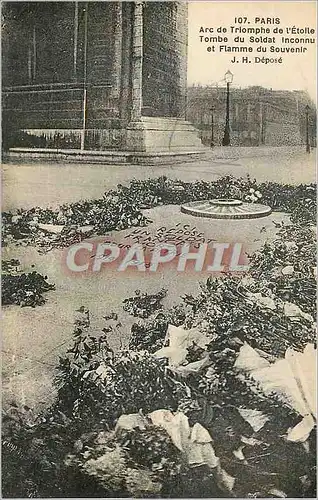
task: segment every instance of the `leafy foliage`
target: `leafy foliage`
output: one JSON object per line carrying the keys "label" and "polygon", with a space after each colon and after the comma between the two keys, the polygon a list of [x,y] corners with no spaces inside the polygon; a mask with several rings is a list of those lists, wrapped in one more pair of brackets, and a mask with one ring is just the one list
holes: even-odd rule
{"label": "leafy foliage", "polygon": [[142,409],[146,413],[163,407],[173,409],[177,408],[180,397],[184,396],[186,391],[182,384],[172,383],[165,371],[165,363],[156,359],[145,350],[138,352],[122,350],[115,354],[110,348],[105,335],[95,337],[90,332],[89,312],[84,310],[83,317],[76,321],[74,333],[74,346],[68,350],[66,357],[60,359],[59,374],[57,378],[59,401],[59,410],[71,417],[78,423],[80,430],[82,425],[86,427],[89,423],[91,429],[101,425],[112,425],[121,414],[137,412]]}
{"label": "leafy foliage", "polygon": [[132,324],[131,335],[129,343],[129,348],[137,351],[146,349],[151,353],[153,353],[161,347],[169,324],[173,324],[179,326],[184,323],[186,315],[186,308],[184,304],[179,304],[181,305],[174,306],[168,309],[160,310],[159,312],[152,310],[150,315],[148,313],[147,320]]}
{"label": "leafy foliage", "polygon": [[315,226],[311,225],[302,225],[298,223],[296,224],[286,225],[282,224],[276,239],[270,242],[266,242],[260,251],[253,254],[250,259],[251,267],[251,276],[258,281],[258,290],[269,290],[283,300],[294,303],[301,307],[304,311],[316,316],[316,279],[315,275],[316,263],[316,236]]}
{"label": "leafy foliage", "polygon": [[[143,209],[156,207],[160,205],[177,204],[193,201],[224,197],[232,197],[249,202],[261,202],[269,205],[275,211],[284,211],[292,214],[293,221],[301,224],[310,222],[315,224],[316,212],[316,191],[314,185],[281,185],[277,183],[258,183],[249,177],[243,178],[235,178],[231,176],[225,176],[218,180],[209,182],[203,181],[187,182],[169,179],[165,175],[155,179],[137,180],[132,180],[128,186],[118,185],[117,189],[105,193],[102,198],[94,200],[85,200],[74,203],[62,205],[58,210],[44,209],[37,207],[27,210],[20,209],[13,213],[5,211],[2,216],[3,228],[3,240],[5,244],[12,240],[20,244],[29,244],[41,247],[44,252],[56,247],[64,247],[78,242],[90,235],[103,235],[109,231],[125,229],[131,227],[144,226],[150,222],[142,213]],[[49,224],[62,226],[60,234],[51,233],[42,229],[38,224]]]}
{"label": "leafy foliage", "polygon": [[135,297],[128,298],[123,301],[123,309],[131,314],[136,317],[145,318],[149,317],[152,312],[162,308],[163,306],[161,302],[165,297],[167,293],[167,289],[161,289],[158,293],[154,294],[141,293],[140,290],[135,290]]}
{"label": "leafy foliage", "polygon": [[[83,201],[61,206],[58,210],[44,209],[37,207],[27,210],[19,209],[16,213],[6,212],[2,214],[4,244],[13,240],[20,244],[26,243],[40,247],[46,251],[56,247],[64,247],[78,242],[92,234],[104,234],[109,231],[124,229],[134,226],[142,226],[146,224],[147,220],[133,201],[110,194],[106,194],[103,198],[91,201]],[[57,233],[41,228],[41,224],[60,226],[61,230]]]}
{"label": "leafy foliage", "polygon": [[47,276],[44,276],[35,271],[28,273],[23,273],[19,270],[20,262],[14,258],[9,261],[4,261],[2,264],[3,275],[2,276],[2,301],[3,305],[7,305],[16,304],[22,307],[29,306],[34,307],[45,303],[45,298],[43,297],[43,293],[55,289],[55,285],[51,284],[47,282]]}

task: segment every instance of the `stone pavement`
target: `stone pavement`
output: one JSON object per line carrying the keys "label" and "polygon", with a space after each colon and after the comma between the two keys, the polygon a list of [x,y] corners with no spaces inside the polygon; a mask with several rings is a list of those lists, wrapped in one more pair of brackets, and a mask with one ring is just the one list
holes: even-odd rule
{"label": "stone pavement", "polygon": [[82,199],[89,199],[101,197],[105,191],[116,187],[118,183],[127,184],[133,178],[139,179],[154,178],[163,175],[172,178],[178,178],[190,182],[199,179],[209,181],[230,174],[237,176],[244,176],[248,174],[260,181],[271,181],[294,184],[315,182],[316,174],[316,162],[315,149],[309,155],[301,148],[231,148],[222,148],[218,147],[202,160],[188,163],[150,166],[140,165],[121,165],[36,163],[19,164],[9,163],[3,165],[3,210],[12,210],[19,207],[28,208],[36,206],[47,207],[56,207],[61,204],[72,202]]}

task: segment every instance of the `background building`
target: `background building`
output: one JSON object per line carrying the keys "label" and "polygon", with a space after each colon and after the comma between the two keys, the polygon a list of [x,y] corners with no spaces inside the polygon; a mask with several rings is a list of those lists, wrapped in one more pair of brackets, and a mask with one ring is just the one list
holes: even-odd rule
{"label": "background building", "polygon": [[[250,146],[268,145],[273,146],[306,144],[306,105],[310,105],[309,118],[309,130],[310,142],[314,147],[316,138],[316,112],[315,107],[308,94],[302,91],[296,91],[274,90],[261,87],[251,87],[240,89],[231,87],[230,94],[230,113],[231,145]],[[188,96],[187,117],[200,131],[202,142],[207,145],[211,145],[212,127],[212,113],[213,115],[213,125],[214,145],[221,145],[224,132],[226,111],[226,87],[193,86],[188,89]]]}
{"label": "background building", "polygon": [[53,148],[114,149],[138,151],[193,149],[202,146],[197,133],[191,125],[185,122],[187,56],[187,4],[183,2],[108,2],[4,2],[3,9],[2,52],[3,122],[5,146],[20,146]]}

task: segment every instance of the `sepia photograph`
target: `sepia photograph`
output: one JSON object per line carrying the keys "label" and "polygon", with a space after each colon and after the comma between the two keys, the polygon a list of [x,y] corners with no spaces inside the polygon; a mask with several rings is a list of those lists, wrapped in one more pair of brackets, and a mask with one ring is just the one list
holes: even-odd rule
{"label": "sepia photograph", "polygon": [[316,498],[317,336],[316,327],[317,283],[317,193],[316,189],[317,97],[317,7],[315,1],[189,0],[14,1],[1,1],[2,137],[2,360],[1,493],[3,499],[46,498]]}

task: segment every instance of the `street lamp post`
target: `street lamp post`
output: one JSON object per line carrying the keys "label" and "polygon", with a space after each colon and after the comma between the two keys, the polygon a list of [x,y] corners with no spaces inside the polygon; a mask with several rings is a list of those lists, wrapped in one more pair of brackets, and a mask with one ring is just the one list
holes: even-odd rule
{"label": "street lamp post", "polygon": [[310,153],[310,149],[309,134],[309,105],[307,104],[305,108],[306,118],[306,152],[309,153]]}
{"label": "street lamp post", "polygon": [[213,105],[210,110],[211,112],[211,141],[210,145],[212,149],[214,146],[214,114],[215,108]]}
{"label": "street lamp post", "polygon": [[226,104],[226,119],[225,126],[224,135],[222,143],[223,146],[229,146],[230,144],[230,108],[230,84],[232,83],[233,79],[233,74],[228,70],[225,74],[225,81],[227,85]]}
{"label": "street lamp post", "polygon": [[204,138],[204,125],[203,114],[201,111],[200,116],[200,138],[202,142]]}

